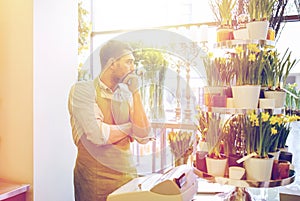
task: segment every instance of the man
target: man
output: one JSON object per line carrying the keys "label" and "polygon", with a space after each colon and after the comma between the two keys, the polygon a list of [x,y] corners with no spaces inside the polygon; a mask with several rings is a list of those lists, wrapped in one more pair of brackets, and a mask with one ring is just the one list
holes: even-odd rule
{"label": "man", "polygon": [[74,170],[74,179],[75,201],[105,201],[108,195],[116,189],[136,177],[136,170],[132,160],[130,148],[130,143],[134,140],[144,143],[148,141],[148,137],[150,129],[150,124],[145,113],[138,88],[139,88],[137,75],[132,74],[134,67],[134,58],[131,48],[126,44],[119,41],[111,40],[106,43],[100,50],[101,72],[99,76],[92,81],[79,82],[72,86],[69,97],[69,111],[73,137],[78,150],[76,162]]}

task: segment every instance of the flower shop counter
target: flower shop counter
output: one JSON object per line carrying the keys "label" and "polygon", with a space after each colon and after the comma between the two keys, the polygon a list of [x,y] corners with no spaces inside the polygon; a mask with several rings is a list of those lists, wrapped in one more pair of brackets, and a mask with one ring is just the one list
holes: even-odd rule
{"label": "flower shop counter", "polygon": [[0,200],[9,201],[26,201],[26,192],[29,190],[30,186],[29,184],[21,184],[9,181],[9,180],[4,179],[0,178]]}

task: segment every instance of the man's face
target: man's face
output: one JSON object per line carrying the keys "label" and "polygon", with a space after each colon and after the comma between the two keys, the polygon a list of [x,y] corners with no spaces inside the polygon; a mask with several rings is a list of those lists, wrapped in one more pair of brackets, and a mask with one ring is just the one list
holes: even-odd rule
{"label": "man's face", "polygon": [[133,54],[129,54],[122,57],[116,61],[114,63],[115,67],[114,70],[114,74],[116,79],[121,80],[129,73],[135,69],[134,61],[135,61]]}

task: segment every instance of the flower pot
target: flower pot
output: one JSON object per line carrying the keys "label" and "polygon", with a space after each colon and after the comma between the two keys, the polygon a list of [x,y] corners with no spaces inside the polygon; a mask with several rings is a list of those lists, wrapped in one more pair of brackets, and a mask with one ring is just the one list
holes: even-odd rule
{"label": "flower pot", "polygon": [[274,152],[269,152],[268,154],[272,155],[274,158],[274,160],[279,160],[280,153],[281,151],[279,149]]}
{"label": "flower pot", "polygon": [[236,161],[241,158],[243,157],[240,155],[235,155],[237,154],[233,155],[235,154],[230,154],[228,157],[228,165],[229,167],[234,166],[236,166],[243,167],[243,163],[237,163]]}
{"label": "flower pot", "polygon": [[213,176],[217,176],[224,177],[226,170],[228,158],[227,157],[219,158],[214,158],[207,156],[205,157],[206,161],[207,173]]}
{"label": "flower pot", "polygon": [[196,154],[196,168],[200,170],[200,171],[207,172],[206,162],[206,158],[205,160],[207,154],[209,153],[205,151],[197,151]]}
{"label": "flower pot", "polygon": [[290,163],[289,161],[281,160],[275,160],[273,164],[272,175],[272,179],[275,180],[280,179],[284,179],[289,177]]}
{"label": "flower pot", "polygon": [[214,86],[205,86],[204,89],[204,104],[207,106],[213,106],[213,97],[215,96],[219,96],[223,93],[224,87]]}
{"label": "flower pot", "polygon": [[233,31],[233,33],[234,39],[239,40],[248,40],[249,38],[249,36],[248,29],[244,28],[242,29],[238,29]]}
{"label": "flower pot", "polygon": [[269,158],[258,158],[254,157],[250,158],[245,161],[244,162],[244,166],[246,170],[246,176],[247,180],[260,181],[268,181],[271,179],[272,169],[273,165],[274,157],[270,155]]}
{"label": "flower pot", "polygon": [[280,108],[284,107],[286,98],[286,92],[282,91],[264,91],[264,94],[265,98],[271,99],[275,99],[275,108]]}
{"label": "flower pot", "polygon": [[226,103],[226,107],[229,108],[235,108],[234,103],[234,99],[232,98],[227,98]]}
{"label": "flower pot", "polygon": [[268,28],[267,36],[267,40],[269,40],[274,41],[275,39],[275,30],[271,27]]}
{"label": "flower pot", "polygon": [[228,98],[224,95],[213,95],[212,98],[212,106],[215,107],[226,107],[226,98]]}
{"label": "flower pot", "polygon": [[250,39],[262,40],[266,40],[267,38],[268,29],[269,25],[269,21],[254,21],[246,24],[247,30],[248,30],[249,38]]}
{"label": "flower pot", "polygon": [[271,98],[263,98],[259,99],[259,108],[266,109],[274,109],[275,107],[275,99]]}
{"label": "flower pot", "polygon": [[223,92],[226,97],[231,98],[232,98],[232,90],[230,86],[226,87],[224,87]]}
{"label": "flower pot", "polygon": [[260,90],[261,85],[244,85],[240,86],[232,86],[232,90],[234,102],[234,106],[237,108],[252,109],[254,109],[258,107],[258,103]]}
{"label": "flower pot", "polygon": [[291,164],[292,162],[293,154],[291,152],[285,151],[280,151],[279,158],[279,160],[285,160],[290,162]]}
{"label": "flower pot", "polygon": [[220,42],[228,40],[232,40],[234,38],[233,34],[233,30],[232,28],[220,27],[222,28],[218,28],[217,33],[217,42]]}
{"label": "flower pot", "polygon": [[283,147],[279,147],[280,151],[283,152],[288,152],[288,146],[286,145]]}
{"label": "flower pot", "polygon": [[234,179],[239,180],[243,178],[245,173],[245,169],[242,167],[236,166],[232,166],[230,167],[229,168],[229,177],[230,179]]}

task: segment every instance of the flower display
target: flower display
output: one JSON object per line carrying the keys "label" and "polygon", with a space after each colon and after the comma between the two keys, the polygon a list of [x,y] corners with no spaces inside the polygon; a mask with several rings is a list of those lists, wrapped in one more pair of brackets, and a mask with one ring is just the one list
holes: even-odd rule
{"label": "flower display", "polygon": [[252,21],[263,20],[269,20],[270,17],[272,13],[274,4],[275,4],[276,0],[249,0],[248,6],[248,10],[250,17],[250,18]]}
{"label": "flower display", "polygon": [[286,140],[290,131],[290,122],[296,121],[300,119],[300,117],[295,115],[289,116],[291,115],[275,114],[272,115],[267,112],[263,112],[257,113],[253,111],[246,115],[245,121],[246,143],[246,148],[247,154],[251,153],[256,152],[258,156],[262,158],[267,157],[269,152],[273,152],[278,148],[285,147]]}
{"label": "flower display", "polygon": [[208,52],[207,57],[204,58],[203,61],[206,73],[206,78],[208,86],[229,86],[234,78],[235,72],[233,64],[232,66],[232,61],[229,55],[225,54],[221,56],[217,56],[212,52]]}
{"label": "flower display", "polygon": [[[260,48],[258,44],[249,43],[235,46],[232,50],[229,50],[220,56],[215,56],[213,52],[209,52],[203,60],[204,66],[206,71],[206,75],[208,86],[228,86],[233,84],[238,85],[258,85],[262,84],[262,80],[272,77],[274,62],[269,61],[272,52]],[[267,79],[263,82],[267,83]]]}
{"label": "flower display", "polygon": [[200,131],[201,137],[200,141],[205,141],[207,144],[208,152],[208,156],[212,158],[224,158],[220,155],[223,153],[223,142],[222,140],[224,136],[223,135],[222,127],[223,121],[222,117],[219,113],[209,112],[203,111],[199,109],[196,118],[198,119],[197,126],[199,133]]}
{"label": "flower display", "polygon": [[208,52],[207,56],[203,59],[204,67],[205,67],[206,77],[207,85],[210,86],[221,86],[221,82],[219,74],[219,71],[217,67],[216,60],[215,60],[213,52]]}
{"label": "flower display", "polygon": [[184,131],[180,131],[176,132],[174,131],[172,131],[168,133],[168,140],[170,145],[171,151],[175,158],[175,164],[178,165],[177,162],[180,162],[181,157],[183,159],[182,163],[186,163],[190,154],[191,154],[193,150],[193,146],[195,138],[194,137],[193,132]]}
{"label": "flower display", "polygon": [[231,58],[235,76],[236,80],[236,85],[257,85],[261,84],[261,76],[264,64],[263,61],[263,50],[259,48],[258,44],[254,44],[250,43],[246,45],[240,45],[236,46],[233,53],[231,53]]}

